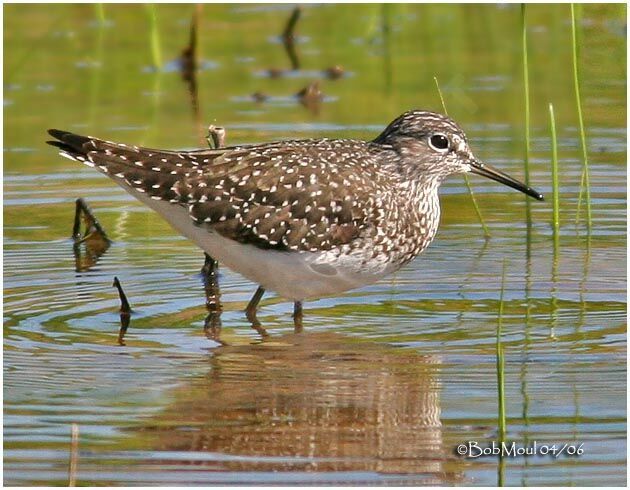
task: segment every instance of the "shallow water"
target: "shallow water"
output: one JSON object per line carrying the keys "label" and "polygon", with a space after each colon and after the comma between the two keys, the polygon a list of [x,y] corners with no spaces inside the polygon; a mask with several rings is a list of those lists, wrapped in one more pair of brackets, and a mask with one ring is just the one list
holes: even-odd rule
{"label": "shallow water", "polygon": [[[523,129],[519,6],[305,6],[296,32],[301,69],[285,77],[269,78],[268,68],[288,68],[288,60],[277,37],[290,13],[290,6],[205,6],[201,13],[198,117],[191,108],[189,94],[176,69],[151,70],[147,12],[140,6],[106,6],[104,25],[93,6],[5,6],[4,249],[4,483],[10,485],[65,485],[68,481],[71,424],[80,428],[76,476],[78,484],[255,484],[626,485],[626,103],[624,6],[590,6],[584,10],[583,93],[591,166],[593,228],[589,239],[583,220],[575,225],[581,166],[570,59],[569,6],[528,6],[532,97],[532,185],[548,196],[546,203],[530,202],[532,225],[527,230],[525,197],[491,182],[470,178],[492,237],[485,241],[462,178],[452,178],[442,189],[443,218],[436,242],[409,266],[377,284],[305,304],[304,332],[294,335],[290,304],[269,293],[258,316],[270,336],[264,339],[248,325],[242,311],[256,286],[225,268],[219,270],[224,308],[218,340],[203,329],[207,314],[201,275],[203,254],[142,205],[97,172],[60,158],[45,143],[47,127],[58,127],[152,147],[187,148],[200,145],[200,124],[225,125],[229,144],[311,136],[373,137],[389,120],[412,106],[441,111],[432,76],[438,77],[451,115],[464,127],[478,156],[516,176],[523,176]],[[502,322],[509,440],[518,444],[583,445],[580,456],[463,459],[454,453],[458,444],[475,440],[484,446],[497,439],[496,337],[503,265],[506,271]],[[114,243],[95,263],[75,257],[70,237],[76,197],[85,198]],[[559,250],[553,251],[547,103],[554,102],[560,140],[561,230]],[[157,9],[164,62],[174,59],[185,45],[192,7],[160,5]],[[346,68],[342,79],[320,81],[325,97],[315,112],[291,96],[336,63]],[[118,276],[133,308],[129,329],[119,346],[119,299],[111,281]],[[272,96],[260,104],[250,97],[257,91]]]}

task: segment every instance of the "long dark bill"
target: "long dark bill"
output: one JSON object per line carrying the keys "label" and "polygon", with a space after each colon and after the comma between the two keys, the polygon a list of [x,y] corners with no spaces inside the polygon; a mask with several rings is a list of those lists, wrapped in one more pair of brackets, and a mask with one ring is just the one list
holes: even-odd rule
{"label": "long dark bill", "polygon": [[529,187],[505,173],[487,164],[477,161],[476,161],[471,164],[471,172],[489,178],[526,194],[540,201],[544,201],[544,196],[537,191]]}

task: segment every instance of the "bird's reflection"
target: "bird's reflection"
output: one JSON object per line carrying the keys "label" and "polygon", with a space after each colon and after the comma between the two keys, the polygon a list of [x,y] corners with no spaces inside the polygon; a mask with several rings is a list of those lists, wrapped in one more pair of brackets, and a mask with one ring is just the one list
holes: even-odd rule
{"label": "bird's reflection", "polygon": [[276,337],[266,343],[219,347],[212,352],[207,373],[171,393],[173,404],[140,430],[150,446],[160,450],[190,451],[192,460],[195,452],[216,453],[228,456],[210,463],[200,457],[194,464],[211,464],[216,470],[235,471],[373,471],[386,474],[400,473],[422,475],[422,481],[435,482],[458,482],[462,476],[461,464],[443,444],[440,405],[439,358],[335,333],[306,333]]}

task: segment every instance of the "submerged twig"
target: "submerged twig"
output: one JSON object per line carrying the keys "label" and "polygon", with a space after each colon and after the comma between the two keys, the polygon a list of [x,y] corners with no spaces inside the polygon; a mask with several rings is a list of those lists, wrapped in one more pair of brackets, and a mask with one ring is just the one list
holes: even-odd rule
{"label": "submerged twig", "polygon": [[118,339],[119,346],[125,345],[124,340],[124,336],[126,333],[130,323],[130,319],[131,309],[125,294],[119,281],[117,277],[114,277],[113,286],[117,288],[119,295],[121,303],[120,312],[120,318],[121,326],[119,330]]}
{"label": "submerged twig", "polygon": [[113,286],[117,288],[121,302],[120,313],[131,314],[131,309],[125,294],[119,281],[117,277],[114,277]]}
{"label": "submerged twig", "polygon": [[187,80],[193,78],[198,66],[198,51],[197,46],[199,17],[200,5],[194,10],[189,31],[189,42],[180,55],[180,66],[184,80]]}
{"label": "submerged twig", "polygon": [[[104,230],[84,200],[80,197],[76,202],[74,221],[72,233],[73,245],[73,251],[75,258],[75,268],[77,272],[89,270],[106,251],[110,247],[111,242]],[[85,225],[85,231],[81,233],[81,225],[82,221]],[[82,249],[85,248],[85,255]]]}
{"label": "submerged twig", "polygon": [[[108,242],[109,244],[110,241],[106,233],[83,198],[78,198],[76,201],[76,205],[72,237],[75,243],[80,243],[86,240],[94,238],[99,238]],[[85,224],[85,233],[81,235],[81,216]]]}
{"label": "submerged twig", "polygon": [[198,61],[199,57],[198,52],[198,37],[199,13],[202,5],[197,5],[193,13],[190,26],[188,46],[182,52],[179,58],[179,66],[182,74],[182,78],[187,85],[194,119],[199,135],[201,141],[203,141],[202,136],[201,111],[199,101],[197,77],[198,69],[199,65]]}

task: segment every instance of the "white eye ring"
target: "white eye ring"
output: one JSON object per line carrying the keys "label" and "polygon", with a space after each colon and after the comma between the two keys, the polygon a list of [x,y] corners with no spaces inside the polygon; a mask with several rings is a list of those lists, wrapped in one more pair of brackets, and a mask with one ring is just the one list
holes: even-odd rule
{"label": "white eye ring", "polygon": [[439,152],[445,152],[449,151],[450,147],[450,142],[448,138],[444,134],[440,133],[435,133],[429,137],[428,141],[431,148]]}

